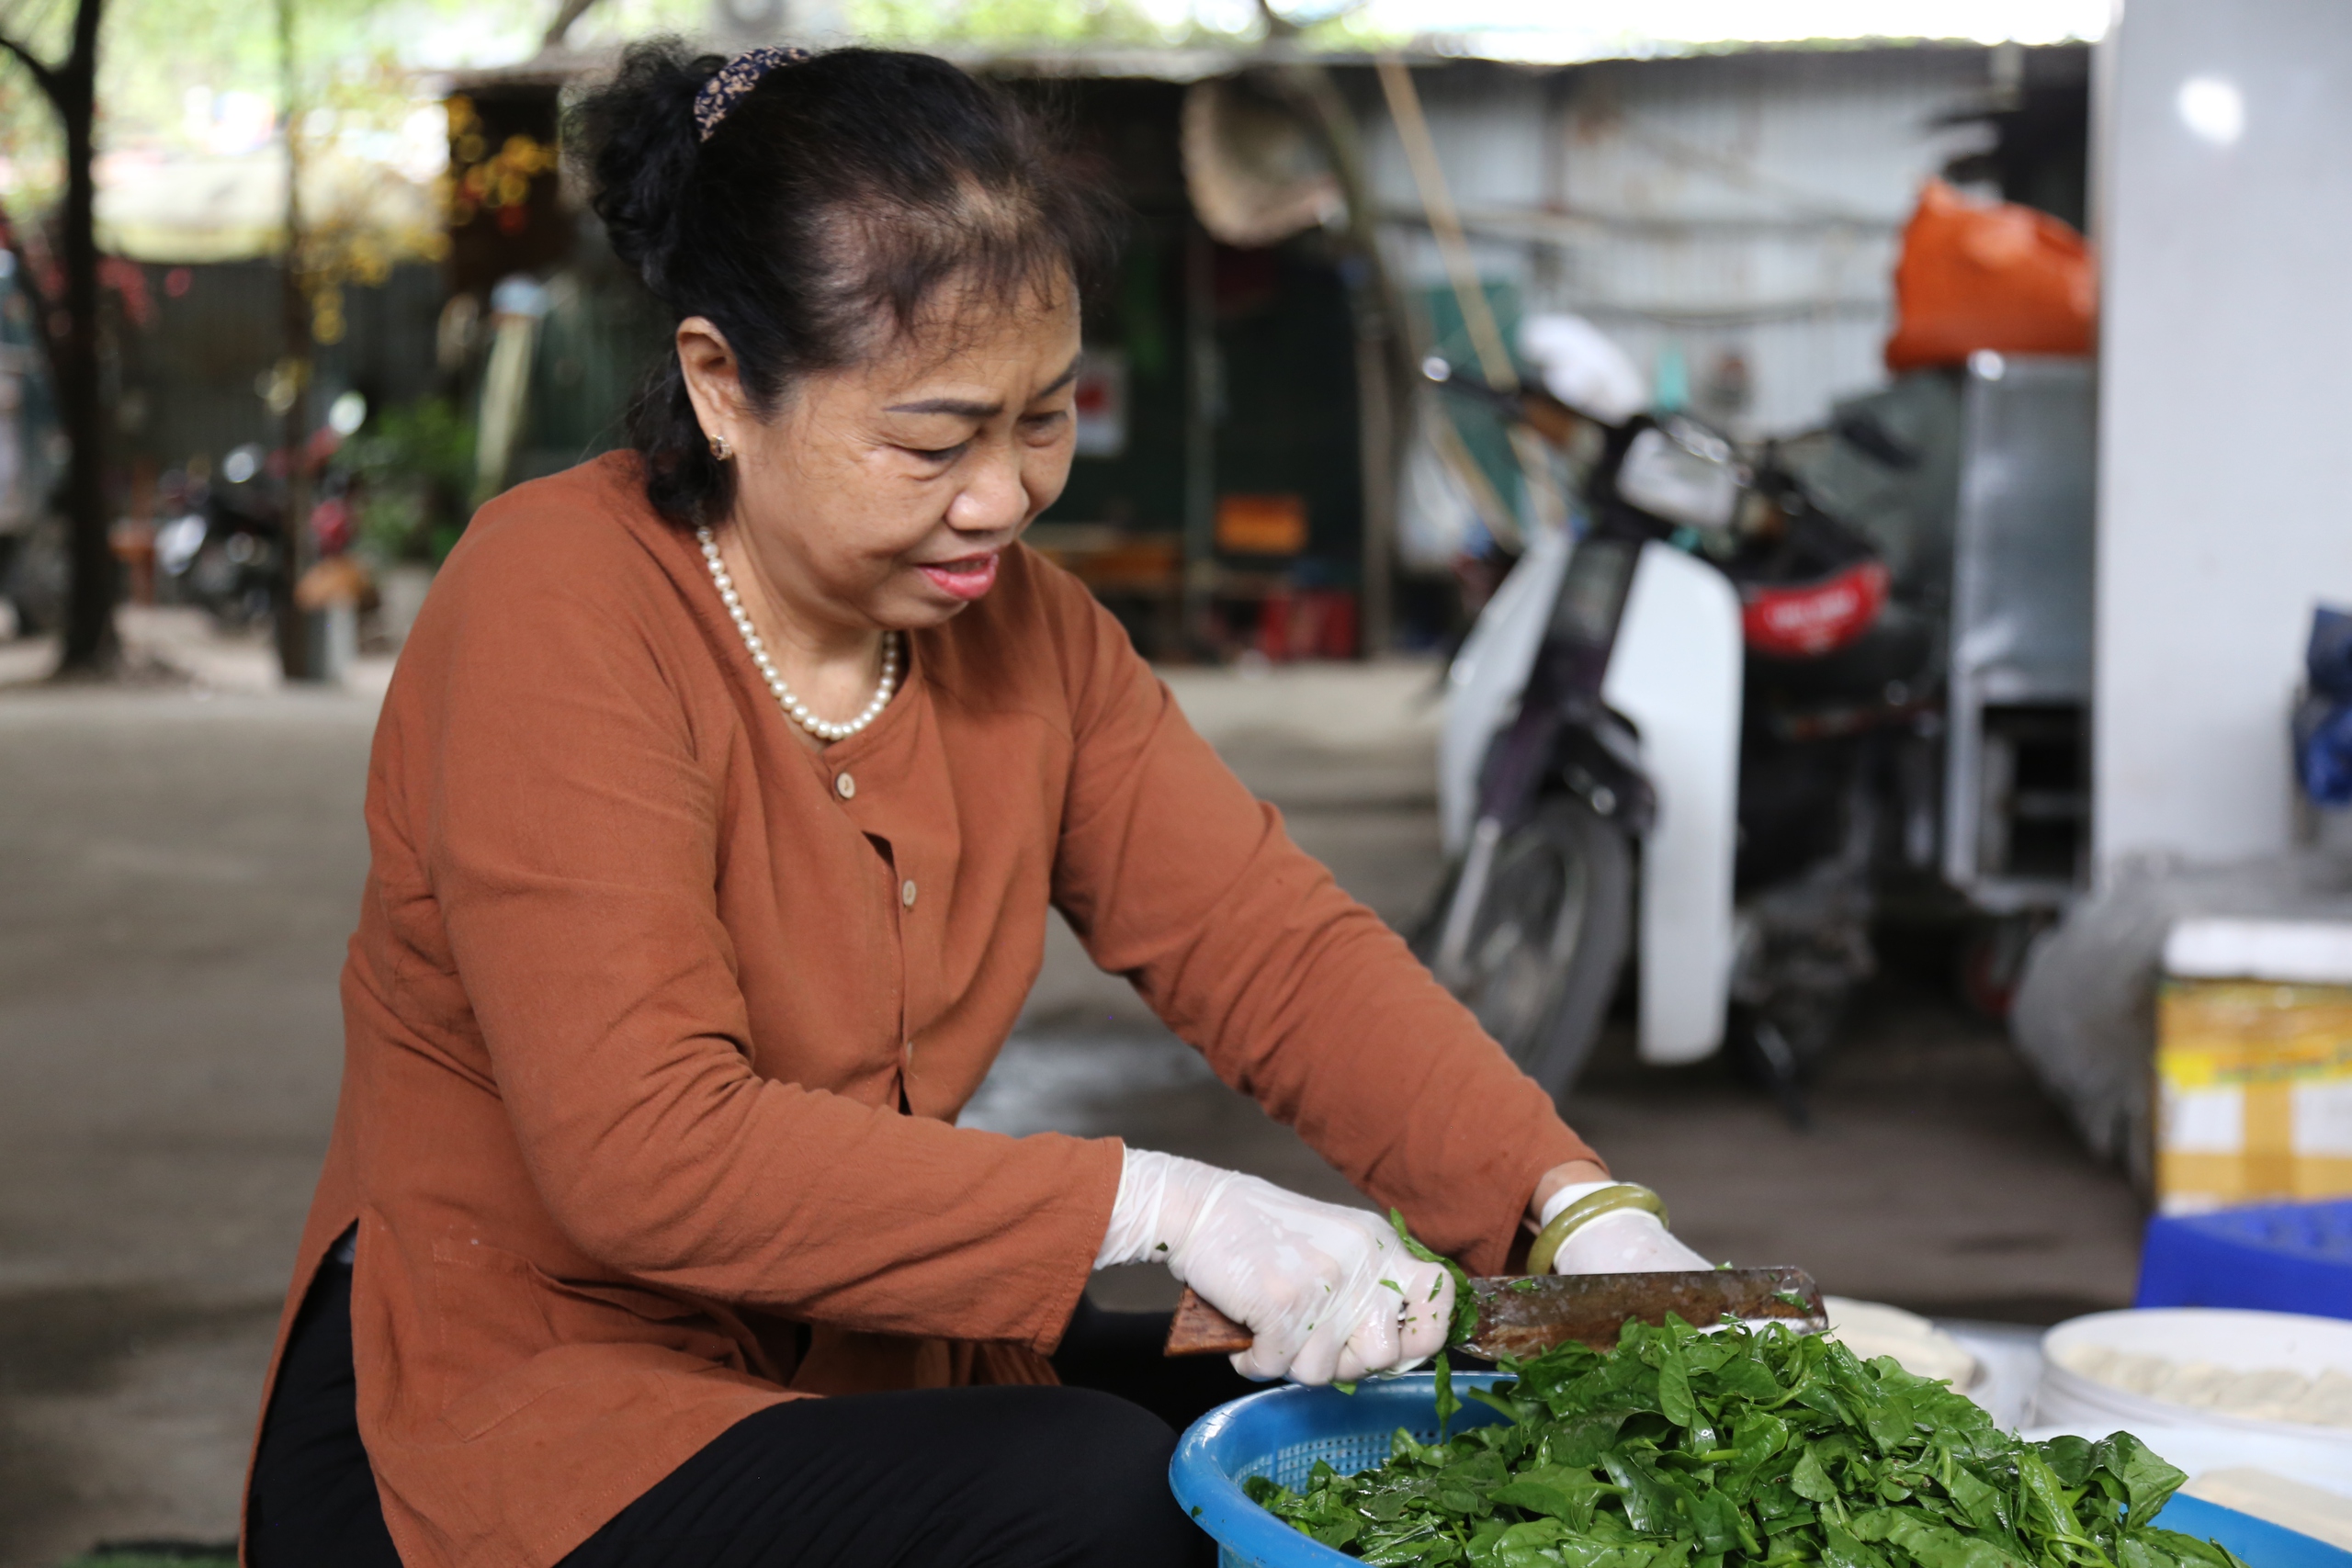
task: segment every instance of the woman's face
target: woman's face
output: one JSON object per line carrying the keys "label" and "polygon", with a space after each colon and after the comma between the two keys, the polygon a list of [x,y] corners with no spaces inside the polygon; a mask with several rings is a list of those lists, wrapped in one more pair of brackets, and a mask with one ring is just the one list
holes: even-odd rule
{"label": "woman's face", "polygon": [[732,448],[737,496],[729,520],[763,585],[813,631],[910,630],[942,624],[990,590],[1001,553],[1065,486],[1074,446],[1073,386],[1080,341],[1077,301],[1066,286],[1046,299],[1026,289],[1011,304],[944,302],[933,317],[867,363],[804,378],[768,419],[762,420],[741,397],[724,340],[700,318],[681,324],[677,346],[706,434],[724,436]]}

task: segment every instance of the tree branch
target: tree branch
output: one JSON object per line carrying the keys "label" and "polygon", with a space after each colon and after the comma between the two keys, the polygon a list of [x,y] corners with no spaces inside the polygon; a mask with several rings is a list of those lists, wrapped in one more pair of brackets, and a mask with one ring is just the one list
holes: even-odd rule
{"label": "tree branch", "polygon": [[1296,36],[1303,30],[1299,25],[1280,14],[1274,7],[1271,0],[1257,0],[1257,8],[1267,29],[1267,42],[1286,40]]}
{"label": "tree branch", "polygon": [[62,87],[56,69],[42,61],[24,46],[4,33],[0,33],[0,48],[15,57],[31,75],[46,96],[62,110]]}
{"label": "tree branch", "polygon": [[596,4],[598,0],[563,0],[548,28],[540,44],[542,51],[550,51],[561,47],[571,27]]}

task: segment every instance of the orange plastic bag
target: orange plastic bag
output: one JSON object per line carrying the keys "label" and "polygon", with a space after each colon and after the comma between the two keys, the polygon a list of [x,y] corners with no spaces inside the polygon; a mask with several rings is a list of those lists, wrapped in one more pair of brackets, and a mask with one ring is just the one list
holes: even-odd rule
{"label": "orange plastic bag", "polygon": [[2086,355],[2093,349],[2097,302],[2096,268],[2090,248],[2082,235],[2056,218],[2017,204],[1971,202],[1943,181],[1929,181],[1905,231],[1895,276],[1897,326],[1885,349],[1886,364],[1893,372],[1962,362],[1978,349],[2023,354]]}

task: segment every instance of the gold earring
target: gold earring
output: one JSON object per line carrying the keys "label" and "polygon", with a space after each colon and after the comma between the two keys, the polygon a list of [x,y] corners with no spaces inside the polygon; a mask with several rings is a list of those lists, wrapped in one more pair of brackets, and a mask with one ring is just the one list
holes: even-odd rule
{"label": "gold earring", "polygon": [[713,435],[709,441],[710,451],[715,458],[724,463],[732,456],[730,445],[724,435]]}

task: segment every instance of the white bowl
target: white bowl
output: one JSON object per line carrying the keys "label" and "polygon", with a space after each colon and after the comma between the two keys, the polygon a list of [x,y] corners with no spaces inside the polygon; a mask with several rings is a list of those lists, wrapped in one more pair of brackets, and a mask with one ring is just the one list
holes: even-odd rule
{"label": "white bowl", "polygon": [[2083,1376],[2064,1364],[2090,1348],[2159,1358],[2178,1364],[2202,1362],[2233,1372],[2280,1369],[2312,1377],[2332,1369],[2352,1378],[2352,1321],[2298,1314],[2232,1309],[2156,1308],[2095,1314],[2059,1325],[2042,1337],[2043,1365],[2031,1408],[2034,1424],[2087,1428],[2096,1424],[2191,1425],[2310,1439],[2352,1448],[2352,1428],[2252,1417],[2129,1391]]}
{"label": "white bowl", "polygon": [[1946,1381],[1957,1392],[1971,1393],[1984,1378],[1984,1365],[1946,1331],[1928,1318],[1883,1303],[1826,1294],[1823,1299],[1830,1334],[1863,1360],[1889,1355],[1914,1376]]}

